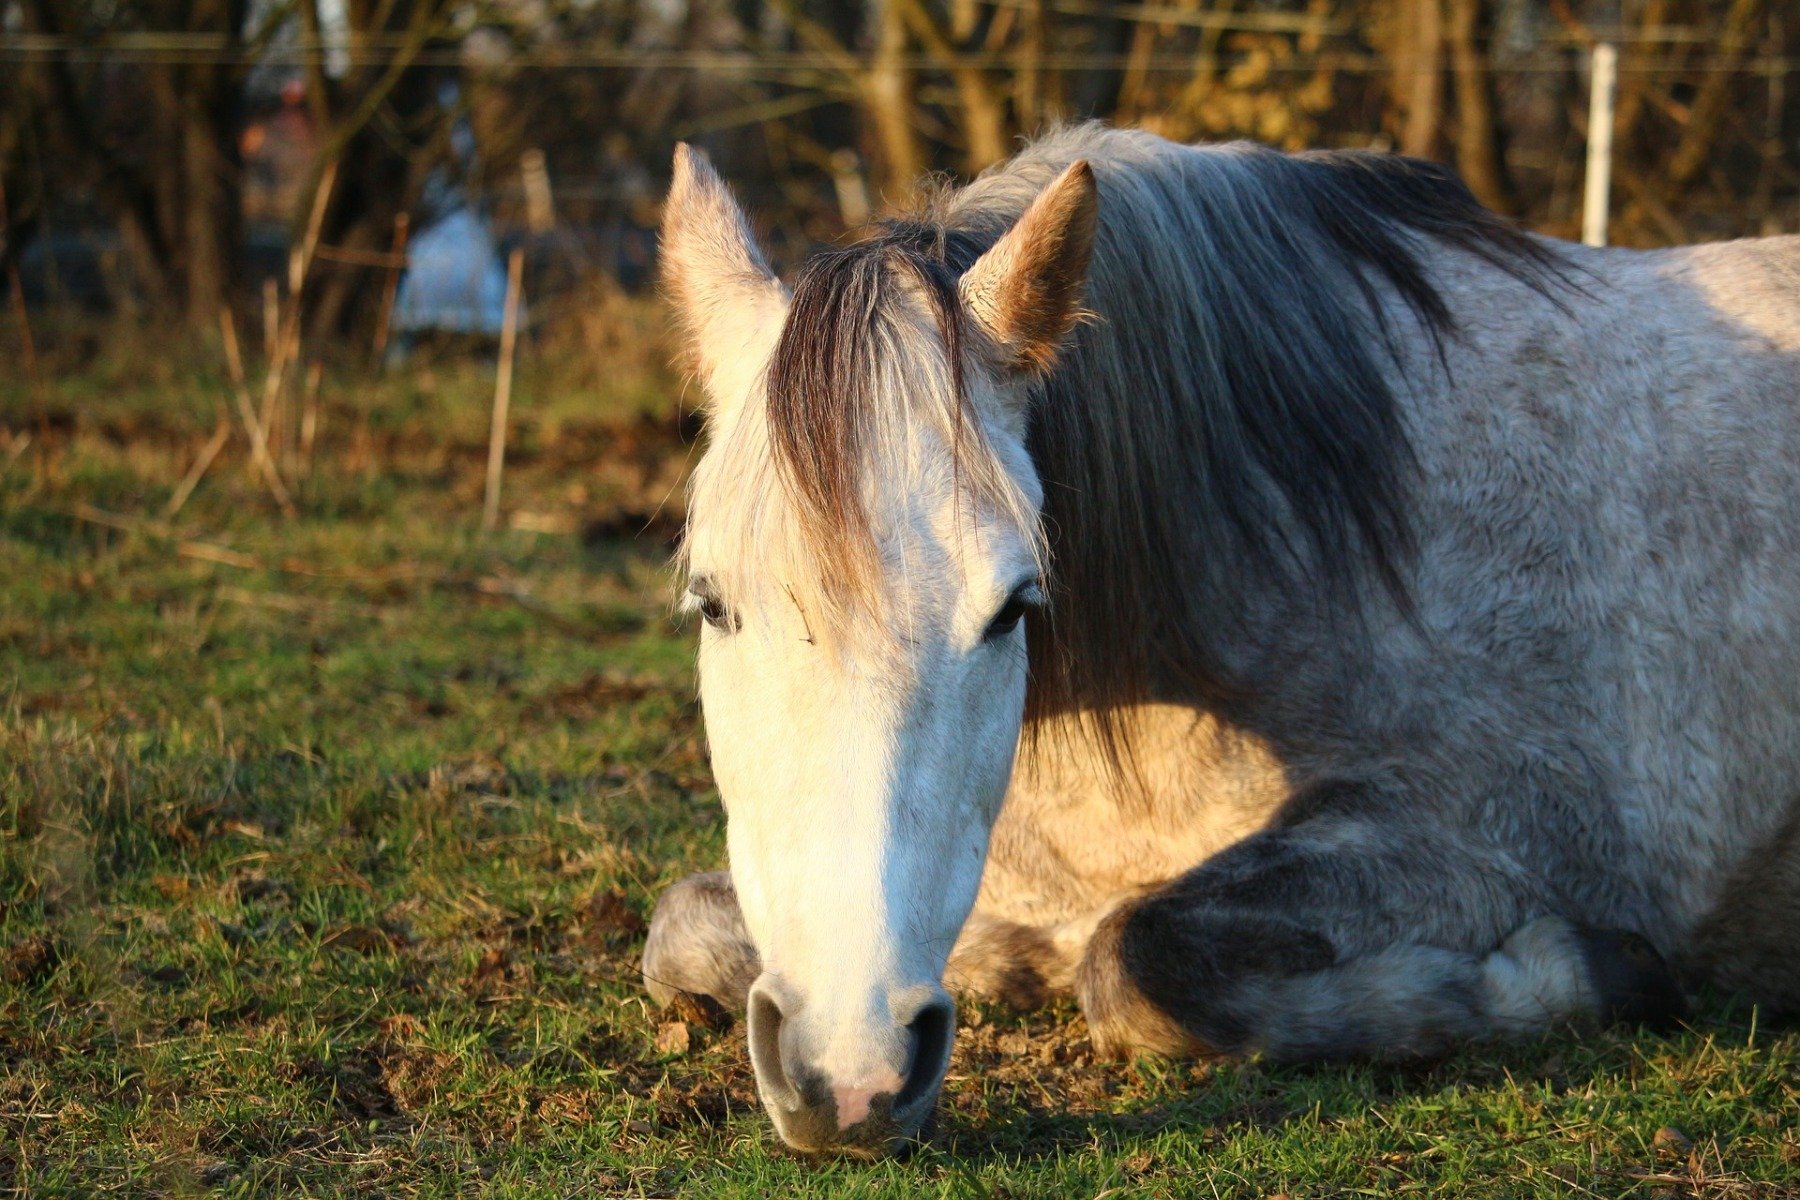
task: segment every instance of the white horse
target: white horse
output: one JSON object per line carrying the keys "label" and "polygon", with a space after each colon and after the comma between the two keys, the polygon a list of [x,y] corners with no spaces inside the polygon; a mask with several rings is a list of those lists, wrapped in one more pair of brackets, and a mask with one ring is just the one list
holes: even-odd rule
{"label": "white horse", "polygon": [[1391,156],[1182,145],[1090,125],[1054,133],[920,215],[813,257],[788,289],[768,269],[727,191],[699,154],[681,149],[665,217],[666,274],[709,400],[710,443],[693,479],[685,560],[690,603],[701,614],[700,687],[716,779],[728,813],[730,873],[686,880],[660,901],[644,962],[653,993],[687,990],[744,1005],[759,1090],[780,1134],[795,1147],[878,1154],[917,1134],[946,1071],[955,1017],[944,983],[1024,1001],[1073,990],[1103,1049],[1404,1056],[1583,1016],[1653,1018],[1680,1012],[1682,980],[1734,987],[1769,1005],[1800,1002],[1800,241],[1778,239],[1647,253],[1587,249],[1526,237],[1483,210],[1443,168]]}

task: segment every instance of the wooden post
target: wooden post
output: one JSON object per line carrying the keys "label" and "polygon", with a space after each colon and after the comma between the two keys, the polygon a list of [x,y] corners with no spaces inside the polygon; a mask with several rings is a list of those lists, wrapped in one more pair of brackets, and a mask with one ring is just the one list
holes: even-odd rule
{"label": "wooden post", "polygon": [[1583,211],[1582,240],[1584,244],[1597,247],[1606,245],[1610,194],[1615,98],[1617,78],[1617,50],[1612,44],[1603,42],[1595,45],[1592,52],[1590,101]]}
{"label": "wooden post", "polygon": [[506,433],[517,333],[524,252],[522,247],[515,247],[509,256],[501,340],[491,423],[485,499],[482,525],[483,531],[493,531],[498,525]]}

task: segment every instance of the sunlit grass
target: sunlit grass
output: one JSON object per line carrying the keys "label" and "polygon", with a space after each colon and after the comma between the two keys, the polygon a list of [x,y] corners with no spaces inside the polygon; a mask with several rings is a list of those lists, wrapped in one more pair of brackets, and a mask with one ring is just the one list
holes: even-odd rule
{"label": "sunlit grass", "polygon": [[[629,442],[621,411],[557,396],[557,434],[528,433],[507,497],[553,532],[478,533],[484,378],[479,363],[444,366],[428,402],[401,395],[413,382],[336,386],[296,520],[281,520],[236,442],[168,529],[160,510],[213,417],[216,379],[79,377],[57,384],[43,442],[0,475],[0,1189],[27,1196],[222,1194],[852,1196],[1783,1196],[1800,1194],[1800,1037],[1718,1002],[1672,1037],[1622,1030],[1482,1048],[1422,1069],[1094,1062],[1078,1013],[969,1009],[932,1142],[906,1161],[805,1163],[779,1150],[755,1106],[740,1033],[690,1023],[687,1052],[658,1050],[663,1025],[634,980],[642,917],[668,881],[723,859],[722,825],[702,754],[687,635],[672,626],[660,544],[582,539],[581,528],[668,489],[655,456],[681,458],[679,446],[639,447],[631,470],[601,459]],[[9,428],[31,425],[21,387],[1,386]],[[84,505],[127,520],[123,530],[82,516]],[[245,566],[203,557],[225,547]]]}

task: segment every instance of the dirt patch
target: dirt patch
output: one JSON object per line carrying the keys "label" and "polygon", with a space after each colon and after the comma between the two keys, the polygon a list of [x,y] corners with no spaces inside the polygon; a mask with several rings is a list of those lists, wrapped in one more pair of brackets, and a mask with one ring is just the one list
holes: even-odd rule
{"label": "dirt patch", "polygon": [[51,934],[41,932],[26,937],[0,951],[0,978],[11,984],[33,985],[47,978],[54,972],[62,957],[61,951]]}
{"label": "dirt patch", "polygon": [[673,693],[666,680],[641,679],[591,672],[577,680],[549,689],[542,695],[541,704],[553,714],[564,718],[592,718],[616,706],[634,704],[654,695]]}
{"label": "dirt patch", "polygon": [[595,893],[583,907],[580,921],[583,942],[591,949],[603,953],[614,951],[644,935],[649,927],[646,920],[630,903],[623,892],[615,888]]}

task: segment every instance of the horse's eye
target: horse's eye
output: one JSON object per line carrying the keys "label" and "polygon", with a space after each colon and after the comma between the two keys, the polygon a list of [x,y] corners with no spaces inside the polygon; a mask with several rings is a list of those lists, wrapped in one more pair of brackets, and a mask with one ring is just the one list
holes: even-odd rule
{"label": "horse's eye", "polygon": [[1016,589],[990,621],[983,634],[983,641],[992,642],[1009,635],[1016,628],[1029,610],[1041,603],[1041,592],[1035,580]]}
{"label": "horse's eye", "polygon": [[716,630],[728,633],[737,631],[737,622],[708,579],[696,579],[690,583],[689,591],[697,603],[696,607],[705,621]]}
{"label": "horse's eye", "polygon": [[984,634],[984,640],[992,641],[1011,633],[1024,617],[1027,607],[1023,601],[1015,597],[1008,600],[991,621]]}

